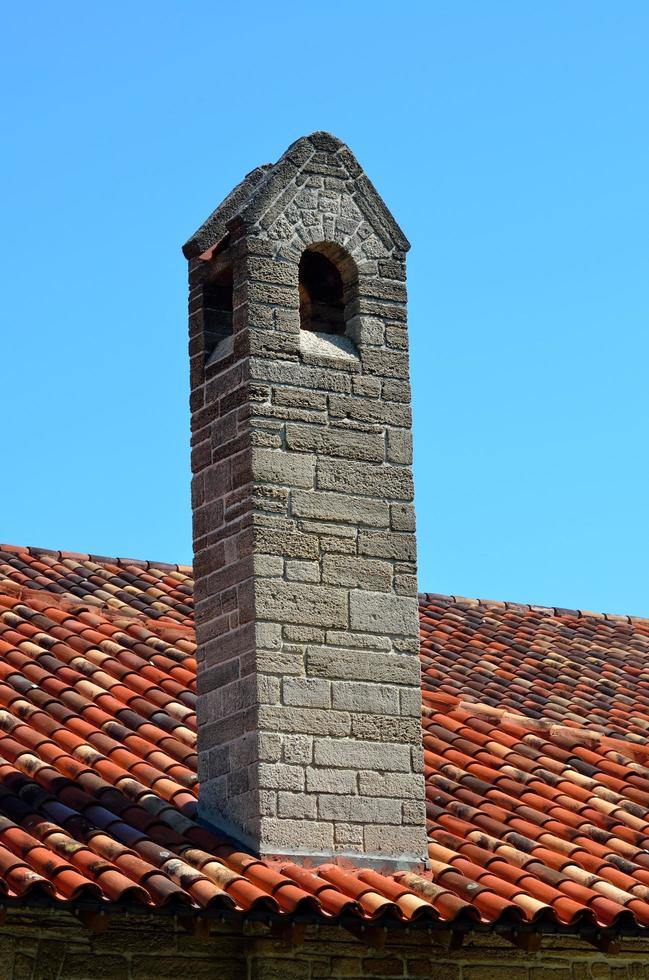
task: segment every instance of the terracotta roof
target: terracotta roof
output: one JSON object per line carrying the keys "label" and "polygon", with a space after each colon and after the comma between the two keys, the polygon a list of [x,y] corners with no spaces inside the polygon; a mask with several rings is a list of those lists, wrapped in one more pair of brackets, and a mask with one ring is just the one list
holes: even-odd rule
{"label": "terracotta roof", "polygon": [[532,719],[546,719],[569,725],[583,725],[586,719],[589,730],[643,742],[649,731],[649,620],[633,617],[423,594],[420,599],[424,701],[428,692],[445,693],[523,714]]}
{"label": "terracotta roof", "polygon": [[649,622],[638,620],[430,596],[421,597],[424,733],[431,868],[427,873],[387,875],[369,870],[324,865],[312,870],[259,860],[196,823],[195,669],[190,567],[0,546],[0,889],[2,902],[51,901],[76,906],[168,908],[200,914],[262,915],[279,919],[301,917],[467,928],[622,930],[649,927],[649,752],[643,740],[649,721]]}
{"label": "terracotta roof", "polygon": [[429,847],[432,874],[438,882],[470,898],[484,916],[493,917],[510,901],[528,916],[546,919],[550,910],[561,923],[578,923],[594,917],[599,924],[620,927],[649,924],[649,752],[645,734],[649,725],[649,620],[576,611],[421,595],[420,604],[423,717]]}

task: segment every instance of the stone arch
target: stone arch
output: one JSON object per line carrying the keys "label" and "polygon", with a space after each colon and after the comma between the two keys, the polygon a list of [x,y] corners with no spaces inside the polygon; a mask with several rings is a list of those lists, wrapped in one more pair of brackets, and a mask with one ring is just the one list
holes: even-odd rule
{"label": "stone arch", "polygon": [[349,253],[342,247],[330,241],[319,241],[308,245],[301,254],[298,269],[299,309],[301,329],[312,332],[344,336],[353,313],[353,306],[358,294],[358,272],[356,264]]}

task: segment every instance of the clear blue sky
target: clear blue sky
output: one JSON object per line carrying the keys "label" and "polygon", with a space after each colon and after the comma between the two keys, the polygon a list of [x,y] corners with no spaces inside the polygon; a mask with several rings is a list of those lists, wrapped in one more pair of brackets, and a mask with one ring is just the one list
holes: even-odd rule
{"label": "clear blue sky", "polygon": [[328,129],[350,144],[411,240],[409,271],[420,587],[432,591],[649,615],[649,5],[645,2],[436,2],[222,3],[213,2],[4,3],[0,17],[0,86],[2,105],[0,288],[2,436],[0,541],[182,562],[191,560],[189,495],[185,264],[179,246],[246,171],[279,156],[294,138],[317,129]]}

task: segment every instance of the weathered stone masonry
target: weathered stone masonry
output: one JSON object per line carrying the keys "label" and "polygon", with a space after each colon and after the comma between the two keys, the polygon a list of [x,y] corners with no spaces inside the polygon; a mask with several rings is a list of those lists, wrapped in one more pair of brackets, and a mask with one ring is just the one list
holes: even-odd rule
{"label": "weathered stone masonry", "polygon": [[[277,164],[250,173],[184,247],[190,262],[190,329],[193,497],[197,637],[199,646],[199,752],[202,816],[263,854],[350,855],[403,866],[423,861],[425,850],[412,463],[405,272],[407,242],[350,151],[329,134],[317,133],[292,145]],[[298,269],[305,248],[321,252],[336,266],[344,286],[345,337],[313,333],[300,329]],[[219,285],[232,281],[231,304]],[[216,330],[212,307],[221,303]]]}
{"label": "weathered stone masonry", "polygon": [[539,952],[525,952],[495,934],[469,935],[461,948],[450,952],[448,933],[426,935],[417,930],[389,932],[384,949],[371,948],[337,926],[307,927],[303,934],[304,942],[293,945],[272,927],[259,923],[231,924],[211,923],[210,935],[201,940],[187,933],[174,917],[132,914],[125,920],[115,915],[104,934],[93,934],[82,928],[69,913],[39,909],[11,911],[5,924],[0,927],[0,976],[5,980],[159,980],[189,975],[193,980],[309,980],[411,978],[434,980],[647,980],[649,973],[646,945],[642,939],[628,938],[620,955],[608,956],[569,936],[545,937]]}

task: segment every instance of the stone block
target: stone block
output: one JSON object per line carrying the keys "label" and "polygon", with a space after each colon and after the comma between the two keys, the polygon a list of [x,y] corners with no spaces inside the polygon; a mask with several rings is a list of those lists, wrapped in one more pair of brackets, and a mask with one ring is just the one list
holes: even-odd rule
{"label": "stone block", "polygon": [[252,429],[250,436],[251,445],[255,447],[273,449],[280,449],[282,445],[282,439],[279,432],[268,431],[261,429]]}
{"label": "stone block", "polygon": [[304,767],[279,763],[271,763],[261,762],[258,767],[259,785],[261,789],[271,789],[296,791],[303,791],[305,783]]}
{"label": "stone block", "polygon": [[386,349],[366,348],[361,351],[362,362],[364,371],[372,375],[401,380],[408,380],[409,374],[408,357],[406,353],[390,351]]}
{"label": "stone block", "polygon": [[[464,965],[462,969],[462,980],[520,980],[529,978],[527,966],[515,965],[507,966],[499,962],[487,962],[480,964]],[[571,976],[569,971],[562,976],[554,977],[554,971],[552,971],[552,980],[566,980]],[[544,980],[548,979],[550,971],[544,969]]]}
{"label": "stone block", "polygon": [[411,402],[411,390],[410,385],[407,381],[389,380],[382,381],[382,395],[385,401],[407,402]]}
{"label": "stone block", "polygon": [[[63,963],[53,964],[51,955],[45,956],[45,950],[41,944],[41,955],[44,960],[48,960],[52,973],[42,961],[36,969],[36,973],[31,972],[31,965],[27,976],[32,977],[60,976],[76,980],[86,980],[90,978],[102,980],[129,980],[130,976],[129,962],[127,958],[118,954],[112,955],[101,955],[94,952],[70,949],[66,952]],[[17,973],[2,972],[2,976],[7,978],[19,976],[20,965],[18,961],[18,969]]]}
{"label": "stone block", "polygon": [[[148,955],[134,955],[130,962],[130,973],[125,974],[134,980],[162,980],[166,978],[177,980],[178,975],[183,972],[184,964],[177,954],[168,956],[153,951]],[[211,958],[204,958],[191,957],[191,980],[214,980],[214,964]],[[241,962],[238,957],[230,959],[225,957],[219,957],[219,980],[241,980]],[[84,976],[84,980],[102,976],[93,969],[86,975],[68,972],[66,964],[66,971],[59,975],[67,977]],[[117,978],[122,977],[122,972],[104,975]],[[94,961],[94,957],[87,958]]]}
{"label": "stone block", "polygon": [[331,822],[316,820],[269,818],[264,817],[261,821],[261,841],[260,848],[262,854],[289,853],[297,849],[309,852],[332,852],[333,844],[333,827]]}
{"label": "stone block", "polygon": [[296,407],[305,408],[317,411],[324,411],[326,408],[326,393],[314,391],[304,388],[287,388],[275,387],[273,390],[273,400],[275,404],[290,407]]}
{"label": "stone block", "polygon": [[408,959],[405,973],[408,978],[421,977],[427,980],[459,980],[460,976],[460,966],[450,963],[440,963],[437,958],[428,958],[428,956],[416,959],[412,958]]}
{"label": "stone block", "polygon": [[295,644],[318,643],[324,642],[325,636],[325,631],[320,628],[304,626],[284,625],[282,629],[282,633],[284,640]]}
{"label": "stone block", "polygon": [[388,429],[387,434],[387,450],[386,454],[388,462],[399,463],[405,465],[412,465],[412,433],[411,429]]}
{"label": "stone block", "polygon": [[254,540],[256,549],[261,553],[265,553],[285,558],[318,559],[319,555],[319,545],[318,538],[314,535],[292,530],[275,529],[257,525],[254,529]]}
{"label": "stone block", "polygon": [[291,499],[291,512],[297,517],[322,521],[335,521],[345,523],[352,526],[387,527],[389,519],[388,505],[382,501],[326,491],[316,491],[294,490]]}
{"label": "stone block", "polygon": [[301,520],[298,521],[298,527],[302,532],[312,534],[317,534],[322,542],[323,536],[344,538],[353,543],[355,548],[355,544],[358,534],[358,529],[353,526],[342,524],[332,524],[321,521],[309,520]]}
{"label": "stone block", "polygon": [[334,490],[377,497],[387,500],[412,500],[414,490],[412,476],[408,468],[389,465],[382,465],[339,459],[319,458],[317,464],[316,485],[319,490]]}
{"label": "stone block", "polygon": [[[400,699],[399,712],[402,717],[421,718],[422,703],[420,683],[415,686],[400,689]],[[416,662],[419,668],[419,662],[418,658],[414,658]]]}
{"label": "stone block", "polygon": [[289,449],[306,453],[317,453],[360,460],[382,462],[385,457],[384,437],[381,433],[352,431],[341,429],[331,429],[321,426],[313,426],[290,423],[286,427],[286,439]]}
{"label": "stone block", "polygon": [[262,731],[257,733],[256,739],[258,756],[259,760],[267,762],[277,762],[281,759],[283,743],[282,737],[279,733],[266,731]]}
{"label": "stone block", "polygon": [[317,798],[314,796],[310,796],[302,792],[296,793],[284,791],[279,791],[277,801],[277,817],[284,818],[314,820],[317,816]]}
{"label": "stone block", "polygon": [[332,704],[335,709],[353,712],[358,712],[394,715],[399,713],[399,689],[395,686],[373,683],[348,680],[344,681],[334,681],[331,688]]}
{"label": "stone block", "polygon": [[420,647],[420,641],[418,635],[414,635],[409,637],[393,637],[393,651],[400,654],[409,654],[418,655]]}
{"label": "stone block", "polygon": [[257,819],[263,816],[277,816],[277,801],[278,791],[274,790],[258,790],[256,796],[256,801],[253,805],[254,818]]}
{"label": "stone block", "polygon": [[401,824],[401,801],[396,799],[378,798],[368,798],[346,795],[333,795],[321,794],[317,796],[319,819],[367,824],[377,823],[386,824]]}
{"label": "stone block", "polygon": [[385,772],[409,772],[411,764],[410,757],[410,747],[406,745],[376,743],[343,739],[332,739],[324,738],[316,741],[314,745],[314,760],[316,765],[345,769],[374,769]]}
{"label": "stone block", "polygon": [[284,560],[281,556],[265,554],[258,554],[253,557],[253,568],[255,576],[266,577],[282,577],[284,573]]}
{"label": "stone block", "polygon": [[284,705],[280,706],[260,705],[258,709],[258,723],[262,730],[275,732],[303,734],[341,738],[349,735],[351,731],[351,718],[349,713],[327,709],[316,709]]}
{"label": "stone block", "polygon": [[[361,825],[342,822],[336,822],[334,826],[335,845],[338,850],[360,853],[363,848],[363,829]],[[360,975],[356,971],[345,974],[339,971],[338,975],[343,976],[347,975],[352,976],[356,976]],[[356,963],[357,968],[358,970],[358,963]]]}
{"label": "stone block", "polygon": [[388,978],[403,977],[404,973],[404,965],[402,960],[398,956],[383,955],[372,957],[366,956],[362,962],[363,971],[362,976],[365,978]]}
{"label": "stone block", "polygon": [[424,798],[424,789],[421,776],[417,774],[405,773],[392,773],[388,775],[375,771],[359,771],[358,776],[358,790],[361,795],[369,797],[392,797],[407,800],[415,799],[419,797]]}
{"label": "stone block", "polygon": [[324,425],[327,421],[327,415],[323,412],[318,412],[310,409],[284,406],[273,404],[265,404],[255,406],[255,415],[254,420],[256,424],[260,425],[265,422],[275,421],[281,423],[281,421],[304,422]]}
{"label": "stone block", "polygon": [[[329,681],[322,678],[312,677],[288,677],[283,679],[282,688],[282,697],[284,704],[301,707],[328,708],[331,704],[331,685]],[[343,710],[347,706],[339,705]]]}
{"label": "stone block", "polygon": [[425,837],[420,828],[389,825],[383,825],[378,823],[364,825],[364,840],[365,854],[382,854],[394,856],[401,855],[419,855],[421,860],[426,859],[425,848]]}
{"label": "stone block", "polygon": [[[306,672],[308,676],[357,681],[371,681],[393,685],[409,685],[420,695],[420,666],[418,657],[411,655],[398,655],[369,650],[309,646],[306,655]],[[349,633],[347,639],[354,635]]]}
{"label": "stone block", "polygon": [[414,535],[405,532],[360,530],[359,535],[359,554],[371,557],[376,557],[400,561],[414,561],[416,557],[416,540]]}
{"label": "stone block", "polygon": [[282,747],[282,759],[289,764],[306,766],[311,763],[313,755],[313,737],[305,735],[281,735]]}
{"label": "stone block", "polygon": [[396,503],[390,505],[390,526],[393,530],[414,532],[416,524],[414,506],[409,503]]}
{"label": "stone block", "polygon": [[255,638],[257,647],[262,649],[275,650],[279,650],[282,642],[282,629],[279,624],[271,623],[260,623],[255,623]]}
{"label": "stone block", "polygon": [[406,800],[402,802],[402,823],[405,825],[411,825],[420,826],[425,823],[426,817],[426,810],[424,794],[425,790],[423,783],[420,783],[417,793],[417,797],[410,800]]}
{"label": "stone block", "polygon": [[352,716],[352,734],[355,738],[373,741],[394,742],[399,742],[405,745],[415,745],[421,738],[421,722],[419,718],[403,718],[399,716],[390,716],[367,712],[358,712]]}
{"label": "stone block", "polygon": [[354,555],[347,555],[325,554],[322,560],[322,582],[352,588],[358,588],[386,592],[390,590],[392,585],[392,565],[385,561],[361,558]]}
{"label": "stone block", "polygon": [[374,317],[369,317],[355,316],[349,321],[347,329],[348,334],[358,346],[365,345],[383,345],[385,338],[385,325],[382,320]]}
{"label": "stone block", "polygon": [[390,651],[392,648],[392,641],[388,638],[370,634],[352,633],[347,631],[343,632],[336,630],[327,630],[326,635],[327,643],[336,646],[367,650]]}
{"label": "stone block", "polygon": [[343,393],[351,391],[351,380],[350,375],[331,369],[301,365],[297,368],[295,362],[290,361],[270,360],[263,358],[251,358],[249,362],[250,375],[253,380],[264,381],[274,384],[294,386],[298,379],[301,386],[314,391],[335,392]]}
{"label": "stone block", "polygon": [[[286,562],[286,580],[291,581],[310,582],[312,583],[320,581],[320,564],[316,561],[308,561],[293,559]],[[335,582],[334,584],[344,584]]]}
{"label": "stone block", "polygon": [[320,769],[309,767],[306,771],[306,784],[307,792],[312,793],[341,794],[349,794],[356,795],[358,791],[358,773],[354,770],[324,768]]}
{"label": "stone block", "polygon": [[258,671],[257,676],[257,696],[259,703],[272,704],[277,704],[280,700],[280,679],[275,676],[264,674]]}
{"label": "stone block", "polygon": [[259,958],[250,958],[249,963],[249,973],[239,975],[239,980],[243,980],[245,974],[246,980],[305,980],[310,977],[310,971],[311,967],[308,960],[294,959],[289,956],[276,955],[278,951],[274,949],[271,956],[266,952]]}
{"label": "stone block", "polygon": [[300,650],[288,650],[284,647],[281,651],[273,650],[267,652],[257,651],[256,666],[258,670],[269,674],[303,676],[305,672],[304,661],[304,653]]}
{"label": "stone block", "polygon": [[354,394],[372,398],[378,398],[381,393],[381,383],[380,379],[370,376],[356,376],[352,378],[352,390]]}
{"label": "stone block", "polygon": [[419,744],[413,744],[411,749],[412,767],[412,771],[418,773],[424,773],[424,763],[423,748],[420,741]]}
{"label": "stone block", "polygon": [[308,625],[339,627],[347,625],[348,619],[348,596],[346,591],[332,586],[303,584],[263,578],[256,583],[256,613],[259,618],[282,623],[300,623]]}
{"label": "stone block", "polygon": [[401,426],[410,426],[412,422],[410,406],[406,404],[391,402],[385,402],[380,399],[341,395],[329,395],[329,412],[331,418],[342,418],[380,425]]}
{"label": "stone block", "polygon": [[294,285],[286,286],[280,284],[276,285],[270,282],[257,282],[250,279],[245,286],[245,293],[244,300],[249,304],[259,304],[264,306],[273,305],[284,307],[291,307],[295,302],[295,289]]}
{"label": "stone block", "polygon": [[418,631],[417,606],[415,599],[405,596],[388,595],[384,593],[364,591],[352,591],[349,596],[351,628],[366,632],[374,632],[384,634],[397,634],[416,635]]}
{"label": "stone block", "polygon": [[249,278],[257,281],[289,286],[294,289],[298,286],[294,267],[291,263],[273,261],[271,257],[253,255],[249,255],[247,259],[247,271]]}
{"label": "stone block", "polygon": [[418,593],[418,586],[417,577],[413,575],[396,574],[394,578],[394,592],[400,595],[416,597]]}
{"label": "stone block", "polygon": [[252,467],[253,477],[255,481],[272,483],[290,487],[298,487],[307,488],[314,486],[315,464],[315,458],[309,457],[302,453],[291,453],[281,449],[276,450],[252,447]]}
{"label": "stone block", "polygon": [[[352,539],[346,539],[336,535],[320,535],[320,545],[322,554],[339,554],[354,555],[356,552],[356,541]],[[332,525],[332,528],[338,527],[341,525]]]}

